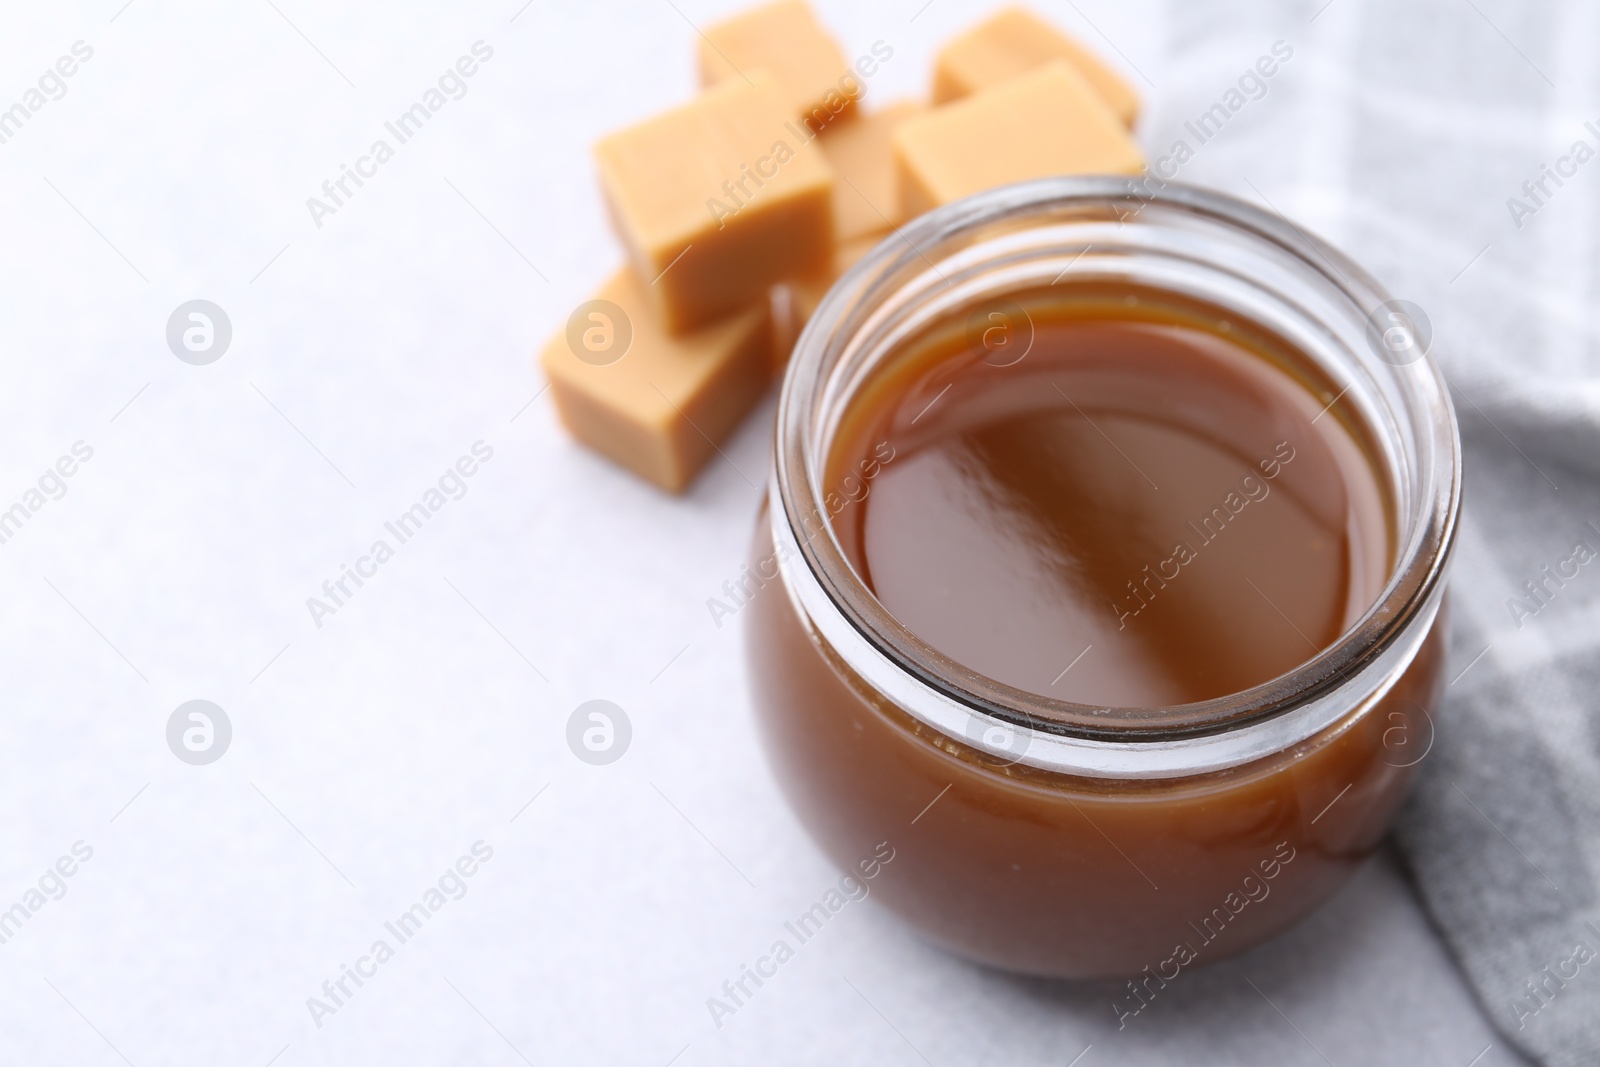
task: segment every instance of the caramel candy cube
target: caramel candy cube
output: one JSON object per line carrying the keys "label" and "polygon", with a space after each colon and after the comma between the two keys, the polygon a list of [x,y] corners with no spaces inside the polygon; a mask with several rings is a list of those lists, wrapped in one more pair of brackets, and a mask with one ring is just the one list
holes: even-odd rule
{"label": "caramel candy cube", "polygon": [[1021,7],[1008,7],[948,43],[935,58],[933,99],[936,105],[945,103],[1008,80],[1053,60],[1063,60],[1075,68],[1096,90],[1125,125],[1133,126],[1139,110],[1139,98],[1123,79],[1088,50],[1033,13]]}
{"label": "caramel candy cube", "polygon": [[854,121],[827,129],[819,137],[819,144],[835,175],[833,201],[835,241],[841,243],[884,232],[906,221],[900,206],[891,138],[894,129],[903,121],[926,110],[922,105],[908,101],[894,104],[879,111],[864,114]]}
{"label": "caramel candy cube", "polygon": [[910,216],[996,186],[1050,176],[1088,174],[1136,175],[1144,168],[1144,157],[1126,129],[1082,75],[1058,59],[1034,71],[903,122],[893,134],[902,208]]}
{"label": "caramel candy cube", "polygon": [[837,42],[825,31],[806,0],[774,0],[707,27],[699,42],[698,57],[702,86],[715,86],[765,68],[777,81],[789,105],[789,117],[803,121],[815,132],[851,115],[864,89]]}
{"label": "caramel candy cube", "polygon": [[594,149],[609,210],[660,321],[669,333],[682,334],[764,299],[769,286],[790,275],[822,268],[831,253],[833,175],[809,131],[795,121],[775,79],[759,71],[707,91],[696,100],[604,138]]}
{"label": "caramel candy cube", "polygon": [[539,357],[561,420],[577,440],[668,491],[682,491],[768,387],[772,378],[770,309],[765,296],[756,306],[686,335],[672,337],[659,325],[643,284],[631,269],[623,268],[601,288],[596,299],[578,308],[563,331],[548,342]]}

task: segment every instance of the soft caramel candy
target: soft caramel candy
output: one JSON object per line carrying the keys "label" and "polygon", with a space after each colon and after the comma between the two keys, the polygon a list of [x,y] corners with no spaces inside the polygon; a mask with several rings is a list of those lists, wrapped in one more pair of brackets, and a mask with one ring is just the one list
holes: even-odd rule
{"label": "soft caramel candy", "polygon": [[832,250],[832,174],[810,132],[792,118],[787,99],[772,75],[758,70],[707,91],[694,101],[601,139],[594,151],[610,211],[659,318],[669,333],[681,334],[764,299],[769,287],[786,277],[824,267]]}
{"label": "soft caramel candy", "polygon": [[1074,67],[1096,90],[1125,125],[1132,126],[1139,111],[1138,97],[1125,81],[1089,51],[1028,10],[1014,7],[1005,9],[948,43],[935,58],[933,99],[936,104],[945,103],[1014,78],[1053,60],[1064,60]]}
{"label": "soft caramel candy", "polygon": [[681,491],[761,395],[772,379],[770,310],[765,297],[754,307],[684,336],[670,336],[658,322],[642,282],[626,267],[601,287],[596,300],[579,308],[565,330],[548,343],[539,357],[562,421],[577,440],[669,491]]}
{"label": "soft caramel candy", "polygon": [[1086,174],[1139,174],[1145,159],[1122,123],[1084,77],[1064,61],[1055,60],[1031,72],[902,122],[893,135],[902,207],[911,216],[981,191],[1014,182],[1051,176]]}
{"label": "soft caramel candy", "polygon": [[911,102],[899,102],[878,111],[864,114],[856,120],[825,130],[818,142],[835,175],[833,203],[835,241],[843,243],[860,237],[881,233],[906,221],[900,205],[891,140],[892,131],[903,121],[924,111],[924,106]]}
{"label": "soft caramel candy", "polygon": [[702,85],[713,86],[764,69],[773,74],[789,103],[790,115],[817,131],[852,114],[863,87],[836,41],[823,29],[806,0],[776,0],[706,27],[699,43],[699,65]]}

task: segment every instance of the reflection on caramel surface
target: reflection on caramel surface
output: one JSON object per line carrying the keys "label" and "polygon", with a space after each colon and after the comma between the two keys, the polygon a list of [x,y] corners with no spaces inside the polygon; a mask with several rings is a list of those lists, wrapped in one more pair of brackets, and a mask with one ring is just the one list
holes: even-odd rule
{"label": "reflection on caramel surface", "polygon": [[[835,520],[841,543],[866,584],[901,623],[941,653],[991,678],[1040,695],[1084,704],[1148,708],[1200,701],[1243,691],[1287,672],[1333,642],[1375,602],[1389,571],[1388,517],[1363,445],[1304,385],[1263,355],[1286,345],[1234,327],[1220,311],[1147,292],[1077,286],[1007,302],[1006,338],[937,326],[877,375],[837,436],[830,467],[848,472],[874,443],[887,442],[896,456],[861,504]],[[1032,340],[1025,353],[1000,365],[993,352]]]}

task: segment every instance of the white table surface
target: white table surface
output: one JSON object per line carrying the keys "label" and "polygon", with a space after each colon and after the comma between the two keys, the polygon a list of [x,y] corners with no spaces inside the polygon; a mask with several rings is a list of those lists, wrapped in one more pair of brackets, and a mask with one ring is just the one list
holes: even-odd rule
{"label": "white table surface", "polygon": [[[79,840],[94,852],[0,949],[0,1062],[78,1064],[735,1064],[1504,1064],[1518,1062],[1490,1031],[1394,864],[1380,858],[1315,918],[1271,945],[1183,980],[1119,1034],[1106,989],[1023,981],[973,968],[923,944],[872,901],[853,905],[720,1030],[704,1002],[836,878],[778,796],[751,729],[738,626],[714,628],[704,604],[738,570],[765,471],[772,403],[757,412],[687,497],[670,499],[572,445],[558,427],[531,354],[619,261],[587,159],[593,138],[691,93],[693,28],[733,5],[718,0],[417,4],[97,0],[0,12],[0,109],[82,39],[94,54],[0,150],[0,301],[6,386],[0,393],[0,510],[12,506],[80,439],[94,455],[0,549],[5,704],[0,727],[0,910],[18,901]],[[922,92],[934,46],[984,9],[960,0],[858,4],[819,4],[853,56],[884,39],[895,54],[869,86],[869,100]],[[320,229],[304,204],[480,39],[494,54],[453,99]],[[494,855],[439,914],[319,1027],[306,1004],[478,840]],[[315,623],[305,604],[479,440],[494,457],[334,615]],[[1158,4],[1065,0],[1044,6],[1088,40],[1110,39],[1143,71],[1163,64]],[[569,713],[593,697],[616,701],[632,719],[632,747],[609,767],[580,764],[563,739]],[[168,315],[195,297],[217,302],[232,320],[232,345],[210,366],[181,363],[164,340]],[[167,749],[166,722],[178,704],[200,697],[225,708],[234,736],[220,760],[191,767]]]}

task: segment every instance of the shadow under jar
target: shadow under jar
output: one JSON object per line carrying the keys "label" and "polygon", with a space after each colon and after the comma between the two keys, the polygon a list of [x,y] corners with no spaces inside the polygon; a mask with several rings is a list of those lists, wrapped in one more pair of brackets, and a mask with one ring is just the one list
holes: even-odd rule
{"label": "shadow under jar", "polygon": [[1378,846],[1429,746],[1443,674],[1441,603],[1459,502],[1459,443],[1447,392],[1417,327],[1359,267],[1281,219],[1219,194],[1168,183],[1160,192],[1121,179],[1054,179],[995,190],[928,214],[880,246],[836,284],[805,330],[782,388],[772,477],[745,583],[749,677],[765,746],[784,791],[813,838],[838,865],[872,875],[873,894],[932,940],[987,965],[1057,978],[1140,975],[1146,989],[1262,941],[1314,910]]}

